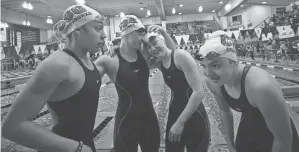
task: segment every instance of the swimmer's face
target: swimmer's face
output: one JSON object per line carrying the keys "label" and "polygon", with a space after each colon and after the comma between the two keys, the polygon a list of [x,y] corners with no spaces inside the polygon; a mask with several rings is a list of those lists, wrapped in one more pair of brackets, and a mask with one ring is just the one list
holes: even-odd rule
{"label": "swimmer's face", "polygon": [[101,48],[102,49],[105,44],[105,41],[106,35],[104,31],[104,25],[101,21],[96,20],[89,22],[82,27],[80,28],[79,32],[80,32],[76,39],[76,43],[80,43],[79,44],[82,48],[87,49],[90,51],[88,52],[94,53],[99,52]]}
{"label": "swimmer's face", "polygon": [[167,48],[164,40],[158,37],[152,36],[154,37],[150,37],[149,40],[150,50],[149,48],[149,53],[153,56],[157,58],[160,58],[165,56],[167,52]]}
{"label": "swimmer's face", "polygon": [[128,43],[132,48],[139,49],[141,48],[142,39],[146,33],[146,30],[144,28],[140,28],[140,29],[134,31],[126,35],[127,41]]}
{"label": "swimmer's face", "polygon": [[200,63],[204,70],[204,75],[208,78],[213,82],[220,85],[223,85],[227,83],[233,75],[234,67],[235,69],[235,64],[230,59],[219,57],[218,59],[212,60],[203,59]]}

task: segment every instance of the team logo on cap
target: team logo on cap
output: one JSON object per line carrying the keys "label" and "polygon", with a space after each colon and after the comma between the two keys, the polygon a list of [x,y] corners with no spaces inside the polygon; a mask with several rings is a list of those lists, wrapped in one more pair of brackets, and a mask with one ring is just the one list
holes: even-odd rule
{"label": "team logo on cap", "polygon": [[73,18],[75,14],[80,14],[88,11],[83,7],[81,6],[76,6],[66,11],[63,15],[63,20],[67,20],[71,21]]}
{"label": "team logo on cap", "polygon": [[139,19],[132,17],[134,16],[130,16],[128,17],[127,17],[121,21],[121,23],[119,25],[120,30],[123,31],[124,31],[135,26],[135,25],[139,23],[137,20]]}
{"label": "team logo on cap", "polygon": [[220,36],[221,42],[221,44],[225,46],[232,46],[233,44],[230,38],[226,35],[222,35]]}

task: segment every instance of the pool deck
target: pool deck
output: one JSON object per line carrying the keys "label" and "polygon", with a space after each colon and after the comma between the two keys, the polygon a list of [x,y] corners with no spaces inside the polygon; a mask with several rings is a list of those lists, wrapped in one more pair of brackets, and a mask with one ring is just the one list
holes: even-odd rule
{"label": "pool deck", "polygon": [[[107,102],[100,102],[99,107],[99,111],[97,115],[95,128],[100,124],[104,122],[107,117],[112,117],[112,120],[105,124],[102,128],[101,132],[96,136],[95,140],[95,144],[98,152],[110,152],[110,150],[113,146],[113,137],[114,117],[116,110],[116,104],[112,105],[109,103],[112,98],[108,99],[107,98]],[[151,73],[151,78],[149,83],[150,85],[150,91],[153,98],[153,104],[156,106],[160,106],[169,107],[165,105],[160,105],[161,102],[159,97],[156,96],[161,96],[161,83],[163,83],[162,73],[156,70],[152,70]],[[211,127],[211,133],[212,137],[216,137],[220,139],[213,139],[213,142],[211,148],[221,147],[225,150],[225,142],[218,128],[218,124],[212,119],[216,119],[211,114],[209,115]],[[299,130],[299,97],[295,98],[290,98],[286,100],[289,106],[290,115],[294,122],[296,126],[297,130]],[[102,92],[107,92],[107,96],[113,96],[113,97],[117,96],[114,85],[112,84],[101,89]],[[16,74],[12,73],[16,77],[9,77],[14,78],[21,76],[22,77],[29,76],[31,72],[23,72]],[[106,77],[104,77],[102,83],[103,85],[110,80]],[[163,146],[160,152],[164,152]],[[236,132],[236,125],[235,127],[235,134]],[[161,142],[162,147],[163,143]]]}

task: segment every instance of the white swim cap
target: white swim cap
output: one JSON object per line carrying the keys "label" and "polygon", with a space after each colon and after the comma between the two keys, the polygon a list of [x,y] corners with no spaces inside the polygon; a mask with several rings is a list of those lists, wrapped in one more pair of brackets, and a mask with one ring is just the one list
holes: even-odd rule
{"label": "white swim cap", "polygon": [[200,49],[200,50],[196,56],[196,57],[197,60],[201,60],[205,58],[209,60],[213,60],[219,57],[222,57],[230,59],[234,61],[237,61],[236,52],[235,48],[234,48],[232,40],[228,37],[224,31],[215,31],[206,39],[204,44]]}
{"label": "white swim cap", "polygon": [[63,19],[57,22],[53,27],[54,32],[56,37],[61,40],[65,38],[66,38],[66,36],[76,29],[77,29],[81,27],[87,23],[94,20],[98,20],[104,22],[105,18],[105,17],[95,10],[85,5],[77,4],[78,5],[73,5],[66,9],[63,14]]}
{"label": "white swim cap", "polygon": [[121,35],[123,36],[141,28],[145,29],[144,25],[142,23],[136,16],[132,15],[126,15],[126,16],[122,18],[120,23],[119,26],[119,27],[121,31]]}

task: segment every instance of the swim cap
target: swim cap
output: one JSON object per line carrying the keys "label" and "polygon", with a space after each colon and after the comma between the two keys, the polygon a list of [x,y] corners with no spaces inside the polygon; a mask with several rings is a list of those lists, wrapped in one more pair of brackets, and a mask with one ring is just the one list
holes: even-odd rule
{"label": "swim cap", "polygon": [[145,35],[145,39],[148,43],[152,37],[158,37],[165,41],[164,37],[160,34],[156,32],[150,32],[152,33],[148,33]]}
{"label": "swim cap", "polygon": [[215,31],[206,39],[204,44],[200,49],[200,50],[196,56],[197,61],[198,60],[202,60],[205,59],[205,58],[209,60],[213,60],[219,57],[222,57],[230,59],[234,61],[237,61],[236,52],[235,48],[234,48],[232,40],[228,37],[224,31]]}
{"label": "swim cap", "polygon": [[145,29],[144,25],[142,23],[136,16],[132,15],[126,15],[126,16],[122,18],[120,23],[119,26],[119,27],[121,31],[121,35],[123,36],[141,28]]}
{"label": "swim cap", "polygon": [[55,31],[55,36],[60,40],[64,39],[69,34],[76,29],[80,28],[81,27],[87,23],[94,20],[98,20],[104,22],[105,18],[105,17],[95,10],[85,5],[77,4],[78,5],[73,5],[66,9],[63,14],[63,19],[57,22],[53,27],[54,33]]}

